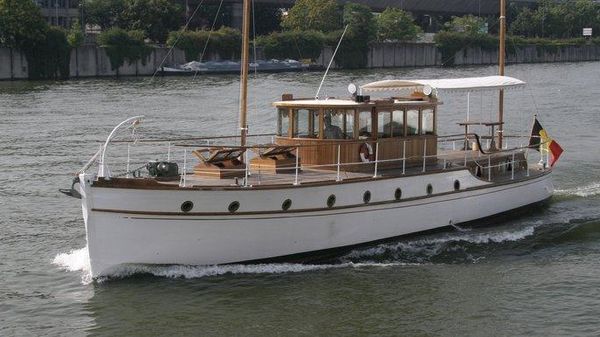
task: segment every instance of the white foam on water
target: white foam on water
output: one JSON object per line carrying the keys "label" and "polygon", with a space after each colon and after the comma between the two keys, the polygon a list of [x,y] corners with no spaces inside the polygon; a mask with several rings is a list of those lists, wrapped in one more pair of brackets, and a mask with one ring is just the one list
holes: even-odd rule
{"label": "white foam on water", "polygon": [[53,261],[53,264],[59,266],[61,269],[72,272],[78,271],[82,271],[82,283],[87,284],[92,282],[91,272],[89,255],[87,246],[76,250],[72,250],[68,253],[61,253],[56,255]]}
{"label": "white foam on water", "polygon": [[[166,266],[158,265],[141,265],[133,264],[116,267],[107,277],[102,277],[98,278],[98,282],[103,282],[111,278],[123,278],[138,274],[151,274],[155,276],[171,278],[198,278],[230,274],[273,274],[296,273],[345,268],[388,267],[410,265],[405,263],[377,263],[373,262],[355,263],[350,263],[330,264],[307,264],[285,263],[261,264],[252,264],[246,265],[242,264],[202,266],[178,265],[170,265]],[[82,272],[82,284],[88,284],[92,282],[89,256],[87,247],[75,250],[72,250],[68,253],[57,254],[52,263],[66,271],[73,272]]]}
{"label": "white foam on water", "polygon": [[[117,268],[108,276],[111,278],[123,278],[138,274],[150,274],[155,276],[171,278],[181,278],[190,279],[231,274],[231,275],[242,274],[279,274],[298,273],[333,269],[352,268],[386,267],[410,265],[405,263],[379,263],[373,262],[355,263],[347,262],[349,263],[331,264],[307,264],[285,263],[261,264],[254,264],[246,265],[242,264],[224,265],[201,266],[179,265],[162,266],[150,265],[124,265]],[[102,281],[106,280],[106,278],[99,280]]]}
{"label": "white foam on water", "polygon": [[358,258],[381,255],[390,251],[402,251],[412,253],[424,254],[427,256],[434,256],[440,253],[445,248],[445,244],[453,242],[462,242],[474,244],[484,244],[508,242],[521,240],[534,234],[535,228],[541,224],[541,222],[513,231],[489,231],[477,233],[473,232],[465,232],[446,234],[442,236],[431,237],[399,242],[391,244],[382,244],[372,248],[361,250],[356,250],[345,256],[349,258]]}
{"label": "white foam on water", "polygon": [[600,182],[596,182],[583,186],[574,188],[566,189],[555,189],[555,193],[559,195],[572,195],[582,197],[587,197],[591,196],[600,195]]}

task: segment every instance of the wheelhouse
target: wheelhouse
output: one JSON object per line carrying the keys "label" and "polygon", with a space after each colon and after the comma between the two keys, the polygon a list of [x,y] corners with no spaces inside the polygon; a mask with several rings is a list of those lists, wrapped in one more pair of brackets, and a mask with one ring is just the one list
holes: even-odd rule
{"label": "wheelhouse", "polygon": [[[401,164],[392,160],[406,157],[406,163],[410,164],[422,161],[423,156],[435,156],[437,152],[437,107],[439,103],[436,98],[427,96],[419,92],[414,92],[409,96],[372,100],[367,96],[359,96],[355,99],[329,99],[323,100],[295,99],[290,95],[284,95],[281,101],[273,103],[277,110],[276,145],[296,146],[303,165],[321,166],[325,169],[331,169],[333,164],[344,164],[359,163],[367,163],[374,160],[391,160],[382,167],[393,167]],[[365,165],[349,166],[354,170],[369,167]]]}

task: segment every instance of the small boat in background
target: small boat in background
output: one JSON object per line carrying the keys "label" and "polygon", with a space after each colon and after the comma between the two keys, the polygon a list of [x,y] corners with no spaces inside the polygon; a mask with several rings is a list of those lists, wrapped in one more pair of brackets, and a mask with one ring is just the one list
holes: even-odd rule
{"label": "small boat in background", "polygon": [[[184,75],[217,74],[239,74],[241,67],[241,63],[232,61],[211,61],[203,62],[193,61],[182,65],[169,67],[163,67],[159,68],[157,73],[164,76],[175,75],[179,76]],[[312,70],[320,70],[323,68],[319,65],[304,63],[293,59],[279,60],[273,59],[271,60],[260,60],[249,63],[249,70],[265,73],[296,72]]]}

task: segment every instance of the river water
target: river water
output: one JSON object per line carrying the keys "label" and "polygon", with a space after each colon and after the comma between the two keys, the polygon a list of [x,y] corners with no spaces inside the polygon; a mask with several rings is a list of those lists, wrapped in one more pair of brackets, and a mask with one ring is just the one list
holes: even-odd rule
{"label": "river water", "polygon": [[[91,282],[87,270],[85,232],[78,200],[62,196],[56,189],[68,187],[73,174],[93,154],[114,125],[131,115],[147,115],[140,134],[160,136],[234,134],[236,130],[239,85],[236,76],[119,80],[97,79],[61,82],[0,82],[0,336],[74,335],[241,336],[351,336],[355,335],[458,336],[600,336],[600,136],[600,62],[584,63],[509,65],[507,73],[530,83],[526,89],[507,92],[507,133],[528,133],[533,113],[566,151],[553,172],[557,191],[550,204],[496,225],[409,238],[352,252],[327,265],[270,264],[254,266],[194,267],[133,267],[108,279]],[[286,91],[299,96],[313,96],[322,76],[318,73],[260,75],[250,81],[250,132],[274,132],[274,112],[270,104]],[[333,72],[326,81],[325,94],[332,96],[344,95],[347,84],[397,77],[422,78],[490,75],[497,71],[492,67],[397,69]],[[461,94],[447,94],[439,116],[440,134],[461,132],[456,123],[464,118],[468,99]],[[487,119],[495,108],[495,95],[474,93],[469,99],[470,116]]]}

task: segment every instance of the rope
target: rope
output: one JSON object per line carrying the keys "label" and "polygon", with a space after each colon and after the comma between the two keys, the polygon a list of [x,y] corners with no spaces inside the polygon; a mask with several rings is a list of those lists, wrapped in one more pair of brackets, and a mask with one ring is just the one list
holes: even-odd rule
{"label": "rope", "polygon": [[164,57],[159,66],[155,71],[152,76],[151,81],[154,80],[155,77],[158,72],[159,71],[157,70],[162,68],[166,60],[171,54],[175,47],[179,41],[182,35],[187,29],[192,20],[201,6],[205,0],[201,0],[200,2],[186,23],[184,27],[179,33],[173,45],[169,50],[166,56]]}
{"label": "rope", "polygon": [[[202,62],[202,60],[206,51],[208,45],[210,41],[211,36],[214,30],[223,2],[223,0],[221,0],[213,21],[211,28],[209,32],[209,35],[205,44],[202,52],[200,56],[199,62]],[[198,76],[199,70],[196,70],[192,79],[193,81]]]}

